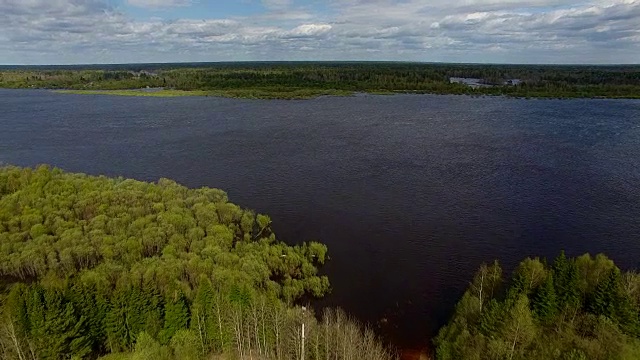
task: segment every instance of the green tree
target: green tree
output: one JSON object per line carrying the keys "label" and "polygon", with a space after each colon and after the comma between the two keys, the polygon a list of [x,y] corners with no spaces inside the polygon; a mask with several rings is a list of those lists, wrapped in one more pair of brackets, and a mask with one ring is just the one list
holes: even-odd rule
{"label": "green tree", "polygon": [[555,290],[557,297],[559,308],[563,310],[570,310],[575,313],[576,309],[581,306],[581,298],[579,289],[577,269],[574,261],[566,258],[564,251],[555,259],[553,266],[554,282]]}
{"label": "green tree", "polygon": [[533,293],[538,286],[543,283],[546,276],[546,270],[544,264],[538,259],[527,258],[521,262],[516,270],[512,287],[515,296],[520,294],[524,294],[528,296]]}
{"label": "green tree", "polygon": [[87,329],[84,324],[84,319],[78,315],[72,303],[66,301],[61,291],[54,289],[49,290],[44,290],[40,305],[44,308],[41,311],[43,318],[37,321],[44,320],[40,329],[34,329],[37,334],[42,336],[36,338],[38,346],[38,352],[41,358],[46,359],[57,359],[69,354],[84,357],[91,353],[91,344],[83,332]]}
{"label": "green tree", "polygon": [[214,298],[214,292],[211,282],[208,278],[203,276],[200,280],[196,295],[191,308],[192,315],[190,324],[192,330],[197,336],[200,350],[203,357],[211,348],[213,334],[217,333],[215,326],[216,326],[214,308],[213,310]]}
{"label": "green tree", "polygon": [[543,284],[538,288],[532,301],[532,305],[534,313],[539,320],[543,322],[550,321],[556,315],[558,307],[557,298],[555,291],[553,278],[553,274],[549,273]]}
{"label": "green tree", "polygon": [[[105,325],[104,321],[107,313],[107,303],[103,296],[98,291],[97,287],[94,285],[85,286],[77,282],[67,290],[66,298],[77,310],[81,317],[83,324],[84,335],[81,341],[77,341],[72,347],[82,347],[91,349],[90,353],[84,353],[79,355],[86,356],[92,352],[102,352],[106,340]],[[80,353],[80,350],[75,353]]]}
{"label": "green tree", "polygon": [[190,318],[189,309],[186,298],[181,290],[174,290],[166,300],[165,307],[165,312],[164,327],[160,335],[161,343],[168,344],[170,340],[176,332],[183,329],[187,329]]}
{"label": "green tree", "polygon": [[166,347],[162,346],[150,335],[145,332],[140,332],[136,337],[135,349],[131,360],[173,360],[171,354],[170,350]]}
{"label": "green tree", "polygon": [[501,331],[503,339],[507,340],[509,344],[508,359],[516,358],[520,358],[526,348],[536,336],[537,330],[532,317],[529,306],[529,300],[525,295],[521,295],[515,303],[504,323]]}
{"label": "green tree", "polygon": [[472,282],[470,288],[470,292],[478,299],[478,313],[482,313],[485,303],[491,300],[502,282],[502,270],[497,261],[488,267],[485,263],[481,265]]}
{"label": "green tree", "polygon": [[176,358],[182,360],[197,360],[202,358],[202,354],[199,350],[199,341],[197,335],[191,330],[182,329],[177,331],[174,335],[171,340],[171,348],[172,348]]}
{"label": "green tree", "polygon": [[485,308],[485,309],[481,315],[480,322],[478,328],[481,333],[486,336],[490,336],[495,333],[501,328],[505,315],[504,304],[496,299],[492,299]]}
{"label": "green tree", "polygon": [[612,319],[616,311],[617,290],[619,283],[619,272],[614,269],[602,280],[597,285],[589,303],[589,310],[596,315],[602,315]]}

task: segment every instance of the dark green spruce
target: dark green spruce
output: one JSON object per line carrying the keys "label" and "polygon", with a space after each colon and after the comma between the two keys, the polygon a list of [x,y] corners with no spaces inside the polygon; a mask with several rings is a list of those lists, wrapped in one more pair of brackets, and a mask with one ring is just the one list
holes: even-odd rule
{"label": "dark green spruce", "polygon": [[521,262],[510,279],[505,279],[501,288],[484,301],[487,305],[481,308],[474,304],[480,303],[477,278],[483,278],[486,267],[481,267],[473,282],[456,307],[454,315],[447,325],[441,329],[435,341],[437,359],[443,360],[488,359],[555,359],[564,360],[587,359],[640,359],[640,334],[639,329],[640,297],[640,275],[632,272],[624,273],[602,254],[592,258],[589,254],[569,259],[563,251],[550,266],[543,260],[529,258]]}

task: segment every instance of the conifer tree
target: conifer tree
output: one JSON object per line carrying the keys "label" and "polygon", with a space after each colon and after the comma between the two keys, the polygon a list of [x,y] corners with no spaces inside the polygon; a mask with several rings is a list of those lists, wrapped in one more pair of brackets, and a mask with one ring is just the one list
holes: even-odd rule
{"label": "conifer tree", "polygon": [[622,290],[621,277],[619,269],[614,267],[605,278],[599,282],[589,300],[589,311],[595,314],[605,316],[618,323],[625,332],[631,335],[637,336],[640,332],[640,324],[638,316],[638,311],[629,295]]}
{"label": "conifer tree", "polygon": [[44,290],[44,325],[41,331],[47,335],[38,339],[39,343],[39,355],[44,359],[57,359],[69,355],[76,355],[83,358],[91,352],[91,344],[87,341],[86,336],[81,332],[84,327],[84,321],[76,312],[72,303],[66,301],[61,291],[57,289]]}
{"label": "conifer tree", "polygon": [[38,352],[43,347],[42,342],[46,336],[46,312],[44,294],[44,290],[40,285],[31,286],[27,294],[27,310],[29,325],[29,331],[28,335],[30,339],[35,352]]}
{"label": "conifer tree", "polygon": [[113,295],[110,302],[109,307],[105,321],[105,328],[108,339],[107,341],[108,347],[111,352],[115,352],[127,349],[134,343],[134,334],[131,333],[128,323],[129,302],[128,295],[129,291],[122,289],[117,289]]}
{"label": "conifer tree", "polygon": [[593,293],[589,302],[589,311],[597,315],[602,315],[613,319],[616,308],[616,296],[617,298],[616,284],[618,276],[616,269],[612,269],[608,275],[598,283]]}
{"label": "conifer tree", "polygon": [[557,297],[555,291],[553,277],[553,273],[549,273],[545,281],[537,290],[535,295],[532,300],[532,307],[537,318],[543,322],[550,320],[557,312]]}
{"label": "conifer tree", "polygon": [[153,281],[148,281],[144,283],[140,292],[140,298],[137,306],[142,309],[143,318],[139,319],[142,323],[142,329],[154,338],[158,338],[160,333],[163,329],[164,307],[164,297],[161,291]]}
{"label": "conifer tree", "polygon": [[104,346],[106,338],[105,327],[105,321],[107,310],[107,304],[104,298],[99,294],[95,285],[85,286],[80,283],[76,283],[69,288],[66,296],[82,317],[83,323],[86,330],[85,337],[93,351],[101,351]]}
{"label": "conifer tree", "polygon": [[628,295],[621,292],[617,299],[615,318],[618,323],[624,332],[635,337],[640,336],[640,321],[638,309],[633,303],[633,302]]}
{"label": "conifer tree", "polygon": [[495,299],[492,299],[487,305],[484,312],[482,313],[480,318],[479,329],[482,334],[489,336],[499,330],[505,314],[503,304]]}
{"label": "conifer tree", "polygon": [[553,279],[559,307],[564,310],[569,309],[575,309],[579,308],[581,301],[577,271],[574,261],[566,258],[564,251],[562,251],[560,255],[554,260],[553,271],[554,275]]}
{"label": "conifer tree", "polygon": [[166,299],[165,306],[165,312],[164,327],[160,335],[160,340],[162,344],[168,344],[175,333],[180,330],[187,329],[190,317],[189,310],[186,298],[181,290],[176,290]]}

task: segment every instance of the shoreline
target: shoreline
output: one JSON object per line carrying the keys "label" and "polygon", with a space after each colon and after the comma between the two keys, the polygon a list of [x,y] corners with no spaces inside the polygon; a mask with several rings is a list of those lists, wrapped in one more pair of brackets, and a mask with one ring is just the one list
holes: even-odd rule
{"label": "shoreline", "polygon": [[80,94],[104,94],[124,96],[149,96],[164,97],[187,96],[217,96],[231,98],[262,99],[311,99],[323,96],[351,96],[359,93],[378,94],[423,94],[485,96],[500,96],[518,98],[531,98],[640,99],[640,85],[637,80],[640,73],[640,65],[614,65],[596,68],[589,66],[578,67],[493,64],[435,64],[405,63],[331,62],[253,63],[249,62],[203,66],[196,64],[139,64],[72,66],[63,70],[51,67],[7,69],[0,71],[0,88],[51,89]]}
{"label": "shoreline", "polygon": [[287,91],[257,88],[257,89],[248,88],[246,89],[220,90],[184,90],[162,89],[137,89],[115,90],[75,90],[69,89],[53,90],[53,92],[60,94],[91,95],[126,96],[135,97],[185,97],[190,96],[213,97],[248,99],[298,100],[313,99],[328,96],[334,96],[343,97],[354,96],[357,92],[333,89],[327,90],[305,89],[294,89]]}
{"label": "shoreline", "polygon": [[39,89],[43,90],[49,90],[59,94],[88,95],[100,95],[134,97],[213,97],[243,99],[282,100],[307,100],[325,97],[348,97],[362,95],[381,96],[404,95],[445,95],[480,97],[502,97],[512,99],[535,100],[576,100],[580,99],[591,100],[639,100],[640,96],[588,96],[555,96],[536,94],[526,96],[521,95],[478,93],[430,92],[415,90],[397,90],[393,91],[381,90],[362,90],[356,91],[331,89],[327,90],[315,89],[294,89],[285,91],[266,88],[249,88],[226,90],[181,90],[157,88],[142,89],[94,90],[54,89]]}

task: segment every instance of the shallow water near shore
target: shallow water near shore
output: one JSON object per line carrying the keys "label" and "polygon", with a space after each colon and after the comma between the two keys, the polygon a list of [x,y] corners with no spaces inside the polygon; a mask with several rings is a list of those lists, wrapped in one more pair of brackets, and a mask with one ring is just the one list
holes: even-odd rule
{"label": "shallow water near shore", "polygon": [[296,101],[276,100],[250,100],[196,97],[165,98],[70,95],[37,90],[0,90],[0,162],[24,166],[48,163],[69,171],[129,177],[152,181],[165,176],[190,187],[210,186],[226,190],[234,203],[271,215],[279,239],[289,242],[318,239],[329,246],[331,261],[321,270],[329,275],[334,291],[315,305],[341,306],[361,320],[372,324],[400,346],[421,346],[444,323],[479,265],[498,258],[509,272],[525,256],[555,257],[562,248],[570,255],[604,252],[623,268],[640,268],[640,100],[529,100],[489,97],[415,95],[332,97]]}

